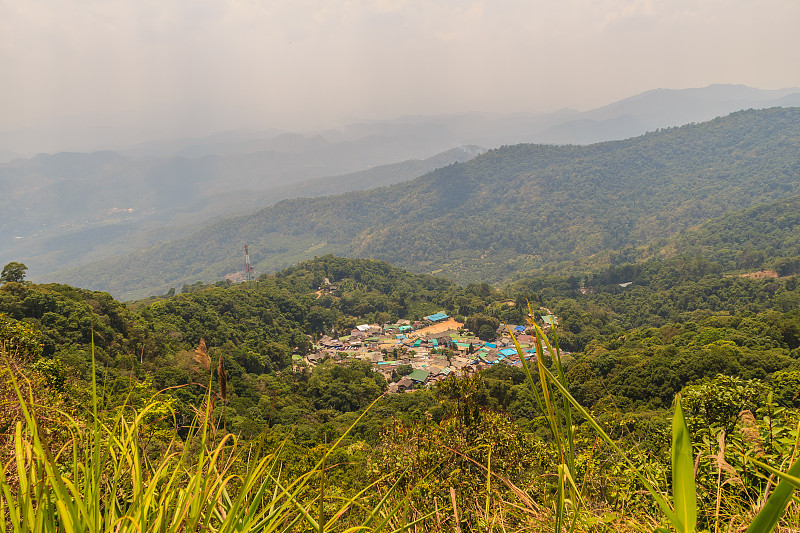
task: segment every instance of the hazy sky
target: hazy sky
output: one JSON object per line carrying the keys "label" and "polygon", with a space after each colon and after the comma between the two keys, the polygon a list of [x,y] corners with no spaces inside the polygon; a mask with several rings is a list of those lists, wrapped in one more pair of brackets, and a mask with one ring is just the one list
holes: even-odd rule
{"label": "hazy sky", "polygon": [[469,111],[537,111],[568,107],[587,110],[649,89],[699,87],[714,83],[739,83],[766,89],[800,86],[800,0],[564,0],[554,1],[338,0],[0,0],[0,131],[28,128],[64,131],[114,142],[113,132],[124,128],[133,135],[167,136],[204,133],[238,127],[299,129],[332,125],[353,118],[389,118],[406,114]]}

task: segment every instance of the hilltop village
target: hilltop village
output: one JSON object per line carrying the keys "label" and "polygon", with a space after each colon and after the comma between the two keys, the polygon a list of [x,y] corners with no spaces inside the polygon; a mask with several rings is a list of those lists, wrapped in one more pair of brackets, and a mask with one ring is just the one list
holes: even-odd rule
{"label": "hilltop village", "polygon": [[[514,332],[514,336],[528,359],[535,356],[535,344],[529,327],[518,325],[502,325],[496,329],[496,338],[489,341],[481,340],[460,322],[442,312],[438,312],[419,321],[412,322],[405,320],[392,324],[361,324],[347,334],[336,338],[326,335],[321,337],[305,357],[295,354],[296,363],[302,361],[312,367],[327,359],[340,363],[356,359],[371,362],[390,384],[388,393],[402,392],[425,387],[442,380],[452,374],[459,375],[473,373],[495,364],[506,364],[512,366],[523,366],[508,329]],[[558,321],[553,315],[541,316],[543,330],[547,331]]]}

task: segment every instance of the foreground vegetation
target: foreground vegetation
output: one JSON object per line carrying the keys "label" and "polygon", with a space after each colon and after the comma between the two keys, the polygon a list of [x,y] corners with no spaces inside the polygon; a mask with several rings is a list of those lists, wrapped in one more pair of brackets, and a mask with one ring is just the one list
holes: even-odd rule
{"label": "foreground vegetation", "polygon": [[[323,257],[260,280],[257,286],[185,286],[181,294],[124,305],[103,294],[60,285],[34,285],[17,278],[0,286],[0,413],[1,509],[3,531],[396,531],[652,531],[656,528],[720,531],[768,531],[772,520],[788,530],[800,522],[790,483],[779,476],[796,462],[800,433],[800,320],[797,278],[759,280],[724,276],[719,266],[693,258],[598,271],[576,281],[566,277],[523,281],[502,291],[487,285],[458,286],[435,278],[411,275],[380,262]],[[547,305],[559,316],[558,338],[538,332],[537,357],[525,368],[496,365],[474,376],[447,379],[434,389],[385,397],[386,383],[367,363],[300,365],[291,357],[309,349],[309,337],[333,330],[346,331],[357,323],[418,317],[443,308],[473,324],[495,321],[518,324]],[[325,276],[341,287],[333,296],[314,293]],[[636,283],[624,289],[617,284],[629,275]]]}

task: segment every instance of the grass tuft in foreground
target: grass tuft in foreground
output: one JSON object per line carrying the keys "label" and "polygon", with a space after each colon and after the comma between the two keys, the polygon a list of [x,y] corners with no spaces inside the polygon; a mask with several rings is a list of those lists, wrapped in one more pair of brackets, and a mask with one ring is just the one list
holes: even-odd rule
{"label": "grass tuft in foreground", "polygon": [[325,489],[326,460],[353,427],[344,432],[315,466],[292,480],[281,477],[281,445],[274,452],[262,455],[254,446],[241,446],[235,436],[229,434],[216,441],[212,417],[213,401],[210,391],[185,440],[172,439],[158,454],[146,453],[149,421],[164,415],[164,403],[154,399],[139,411],[124,405],[110,413],[99,412],[97,382],[92,382],[93,398],[91,421],[84,422],[65,413],[58,413],[71,437],[54,448],[40,429],[39,419],[49,408],[34,403],[32,394],[25,396],[22,374],[9,373],[17,395],[22,416],[12,431],[16,458],[0,467],[0,533],[55,532],[73,533],[128,532],[201,532],[364,531],[396,531],[401,520],[397,515],[403,503],[388,506],[392,490],[376,499],[374,485],[342,500],[328,496]]}
{"label": "grass tuft in foreground", "polygon": [[[582,491],[573,480],[578,478],[575,469],[573,411],[586,422],[629,468],[634,477],[651,495],[669,526],[655,527],[656,532],[693,533],[697,531],[698,513],[695,473],[696,468],[690,432],[684,414],[680,394],[676,395],[672,429],[671,468],[672,488],[672,501],[648,476],[645,468],[632,460],[604,430],[599,422],[570,394],[562,365],[557,336],[554,327],[552,344],[537,323],[528,319],[536,339],[536,365],[539,376],[539,386],[535,384],[529,363],[509,327],[509,331],[523,364],[529,385],[546,417],[561,459],[558,469],[558,490],[553,512],[555,532],[580,530]],[[783,472],[753,457],[745,456],[746,461],[765,470],[780,481],[772,493],[764,496],[764,502],[747,528],[747,533],[768,533],[774,531],[794,496],[794,491],[800,488],[800,460],[795,447],[790,468]],[[556,373],[549,371],[544,360],[545,349],[552,357]],[[556,390],[563,401],[560,410],[556,400]],[[529,316],[534,316],[529,307]],[[719,521],[715,526],[719,531]],[[572,520],[567,519],[571,512]]]}

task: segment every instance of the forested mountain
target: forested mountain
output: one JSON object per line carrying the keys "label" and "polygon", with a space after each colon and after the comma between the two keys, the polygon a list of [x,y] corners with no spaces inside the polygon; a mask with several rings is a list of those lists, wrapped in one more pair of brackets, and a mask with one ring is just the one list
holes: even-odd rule
{"label": "forested mountain", "polygon": [[240,269],[242,244],[249,242],[254,265],[259,272],[270,272],[321,253],[380,258],[417,272],[440,273],[458,281],[498,281],[512,277],[516,272],[577,270],[584,266],[658,255],[669,238],[723,214],[800,193],[800,108],[743,111],[705,123],[657,131],[633,139],[581,146],[514,145],[492,150],[470,161],[441,168],[415,180],[378,189],[330,197],[284,201],[245,218],[226,220],[206,227],[187,237],[155,248],[58,275],[64,280],[129,296],[141,295],[200,279],[213,280]]}
{"label": "forested mountain", "polygon": [[[132,158],[112,152],[41,154],[31,159],[14,161],[0,166],[0,182],[5,192],[0,226],[3,232],[2,245],[7,247],[9,238],[37,235],[59,229],[77,229],[89,227],[93,224],[146,219],[169,221],[169,216],[182,209],[193,211],[196,216],[207,217],[202,209],[190,209],[197,203],[216,195],[242,190],[259,191],[290,185],[305,180],[351,173],[382,165],[393,164],[414,158],[423,159],[433,156],[443,150],[428,151],[427,145],[399,139],[384,139],[371,137],[353,141],[331,142],[320,138],[307,140],[298,146],[286,146],[240,155],[212,155],[195,158],[180,156],[164,158]],[[464,150],[432,159],[433,165],[463,160]],[[420,165],[399,174],[399,179],[411,179],[420,170],[430,170],[436,166]],[[357,188],[383,184],[387,181],[370,182],[367,176],[362,176],[366,183]],[[245,210],[263,205],[260,197],[259,203],[239,205]],[[228,205],[226,210],[234,210],[234,206]]]}
{"label": "forested mountain", "polygon": [[[558,316],[562,317],[560,338],[563,346],[569,350],[584,351],[591,342],[604,338],[615,338],[622,331],[645,327],[663,327],[667,325],[696,321],[712,314],[729,315],[762,313],[772,308],[787,313],[797,308],[800,303],[797,276],[782,278],[758,278],[725,274],[721,265],[702,256],[684,256],[666,261],[647,261],[642,263],[619,265],[578,275],[565,276],[561,275],[541,276],[520,279],[510,284],[505,290],[510,294],[523,295],[535,304],[545,303]],[[791,348],[799,346],[795,340]]]}
{"label": "forested mountain", "polygon": [[677,237],[674,245],[675,253],[711,257],[726,270],[753,270],[763,268],[773,269],[777,275],[786,276],[800,273],[800,197],[794,196],[735,212],[710,221],[697,230],[689,231]]}
{"label": "forested mountain", "polygon": [[[308,168],[265,167],[263,183],[249,182],[250,189],[236,189],[244,185],[235,179],[228,179],[225,172],[203,178],[210,161],[173,160],[165,170],[163,160],[151,159],[146,164],[111,152],[38,156],[30,164],[20,163],[15,167],[0,167],[0,180],[9,193],[0,200],[3,213],[0,217],[0,257],[15,258],[31,264],[31,275],[42,274],[145,247],[189,234],[201,223],[226,214],[250,212],[286,198],[311,197],[346,191],[367,189],[408,180],[450,163],[467,160],[482,151],[478,146],[463,146],[421,160],[415,159],[377,166],[347,174],[292,181],[303,174],[316,175],[320,171]],[[268,177],[272,173],[278,175],[278,185],[274,187]],[[302,157],[297,155],[293,164],[302,163]],[[229,189],[220,192],[220,182]]]}
{"label": "forested mountain", "polygon": [[[699,89],[653,90],[590,111],[561,110],[553,113],[504,115],[468,113],[361,122],[326,131],[301,134],[274,130],[236,130],[206,137],[147,142],[133,147],[107,147],[98,152],[41,154],[29,159],[0,160],[0,182],[6,195],[0,199],[0,262],[22,260],[31,266],[31,276],[39,276],[189,235],[200,223],[224,216],[236,216],[264,207],[282,199],[342,193],[407,180],[454,161],[465,161],[474,150],[453,147],[471,145],[491,147],[522,142],[553,143],[586,143],[626,138],[659,128],[705,120],[743,108],[798,105],[799,89],[761,90],[743,86],[715,85]],[[16,134],[0,138],[2,148],[11,148],[26,135]],[[329,176],[353,172],[332,180]],[[77,139],[75,132],[70,132],[69,139]]]}
{"label": "forested mountain", "polygon": [[800,92],[793,89],[770,91],[764,91],[741,85],[730,85],[716,84],[703,88],[674,90],[657,88],[584,113],[572,120],[551,126],[542,132],[542,137],[551,142],[574,143],[591,143],[610,139],[607,132],[614,131],[618,139],[637,135],[655,129],[705,121],[743,109],[754,108],[800,106]]}

